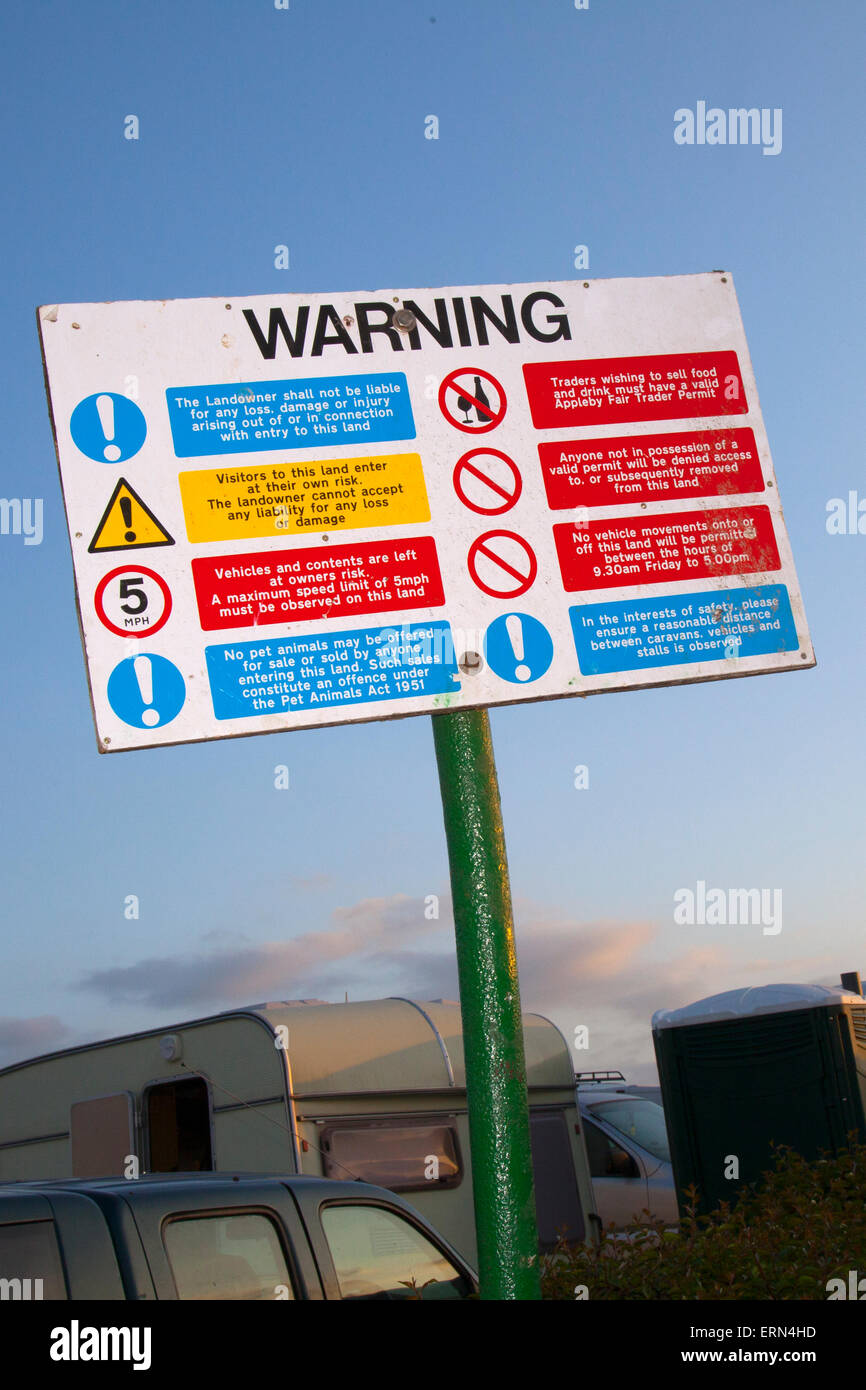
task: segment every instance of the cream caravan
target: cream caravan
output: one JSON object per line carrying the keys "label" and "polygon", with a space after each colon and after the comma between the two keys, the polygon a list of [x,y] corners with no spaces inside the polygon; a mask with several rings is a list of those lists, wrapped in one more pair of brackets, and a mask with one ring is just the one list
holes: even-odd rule
{"label": "cream caravan", "polygon": [[[457,1003],[391,999],[355,1003],[283,1002],[259,1004],[180,1024],[76,1047],[19,1063],[0,1072],[0,1181],[120,1175],[181,1171],[299,1173],[372,1182],[404,1195],[472,1263],[476,1260],[461,1016]],[[543,1248],[550,1248],[561,1233],[571,1240],[595,1240],[598,1222],[575,1098],[573,1063],[560,1030],[540,1015],[526,1014],[524,1025],[539,1233]]]}

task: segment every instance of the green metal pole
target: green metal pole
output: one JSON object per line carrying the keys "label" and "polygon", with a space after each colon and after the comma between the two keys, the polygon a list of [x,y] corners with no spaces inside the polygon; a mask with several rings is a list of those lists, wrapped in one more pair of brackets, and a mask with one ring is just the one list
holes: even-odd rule
{"label": "green metal pole", "polygon": [[459,710],[432,715],[451,877],[463,1034],[481,1297],[486,1300],[537,1300],[541,1297],[523,1035],[509,883],[500,800],[487,710]]}

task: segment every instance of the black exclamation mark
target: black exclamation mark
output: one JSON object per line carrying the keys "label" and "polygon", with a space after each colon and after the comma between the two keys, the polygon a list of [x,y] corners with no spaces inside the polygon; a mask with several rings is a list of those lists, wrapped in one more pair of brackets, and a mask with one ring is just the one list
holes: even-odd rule
{"label": "black exclamation mark", "polygon": [[130,498],[122,496],[119,500],[122,514],[125,526],[128,528],[125,533],[125,540],[130,543],[134,542],[136,538],[136,533],[131,529],[132,519],[132,504]]}

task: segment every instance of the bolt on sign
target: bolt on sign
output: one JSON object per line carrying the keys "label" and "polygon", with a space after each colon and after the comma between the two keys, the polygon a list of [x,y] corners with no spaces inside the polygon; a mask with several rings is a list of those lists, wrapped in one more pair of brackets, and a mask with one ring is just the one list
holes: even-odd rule
{"label": "bolt on sign", "polygon": [[51,306],[38,314],[99,746],[106,751],[802,668],[814,660],[732,277],[715,272],[690,276],[358,293]]}

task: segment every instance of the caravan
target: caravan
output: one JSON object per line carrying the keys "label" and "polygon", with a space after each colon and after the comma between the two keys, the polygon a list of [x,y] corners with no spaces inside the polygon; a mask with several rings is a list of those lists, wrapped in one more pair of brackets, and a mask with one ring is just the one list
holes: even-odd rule
{"label": "caravan", "polygon": [[[456,1002],[391,999],[344,1004],[302,1001],[259,1004],[176,1025],[92,1043],[25,1061],[0,1071],[0,1182],[65,1177],[138,1176],[159,1172],[303,1173],[339,1179],[360,1179],[402,1194],[473,1264],[476,1258],[461,1014]],[[561,1234],[571,1241],[595,1240],[599,1226],[575,1097],[573,1065],[567,1044],[556,1026],[537,1014],[523,1017],[539,1233],[542,1248],[551,1249]]]}

